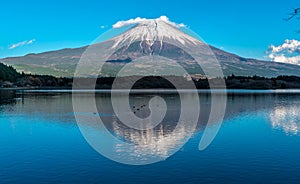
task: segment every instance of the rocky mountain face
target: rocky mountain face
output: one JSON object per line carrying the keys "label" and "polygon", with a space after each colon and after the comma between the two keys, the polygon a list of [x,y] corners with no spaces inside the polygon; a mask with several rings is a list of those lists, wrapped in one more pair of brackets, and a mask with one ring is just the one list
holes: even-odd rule
{"label": "rocky mountain face", "polygon": [[[138,59],[151,56],[159,56],[159,58],[168,58],[166,59],[161,59],[161,63],[160,67],[166,70],[166,75],[179,75],[172,70],[173,64],[170,60],[177,62],[187,71],[192,74],[198,73],[203,74],[201,67],[195,60],[195,56],[200,59],[203,65],[210,65],[217,68],[217,65],[211,65],[210,61],[217,58],[224,75],[232,75],[251,76],[256,75],[268,77],[272,77],[282,75],[295,75],[300,76],[300,66],[245,58],[227,52],[212,46],[207,45],[176,27],[162,20],[154,19],[150,19],[139,23],[123,33],[104,42],[98,43],[93,45],[93,49],[101,49],[101,52],[106,53],[105,48],[109,54],[104,61],[98,61],[105,63],[100,74],[104,76],[115,76],[118,71],[124,66],[129,63],[133,63],[133,67],[136,68],[136,74],[143,73],[147,73],[147,70],[156,67],[149,61],[145,61],[134,63]],[[1,59],[0,61],[14,67],[19,71],[24,71],[25,73],[40,74],[68,77],[73,77],[76,66],[84,52],[90,48],[90,46],[80,48],[66,49],[36,54],[31,54],[21,57],[14,57]],[[94,66],[90,62],[90,67]],[[92,62],[98,62],[97,59]]]}

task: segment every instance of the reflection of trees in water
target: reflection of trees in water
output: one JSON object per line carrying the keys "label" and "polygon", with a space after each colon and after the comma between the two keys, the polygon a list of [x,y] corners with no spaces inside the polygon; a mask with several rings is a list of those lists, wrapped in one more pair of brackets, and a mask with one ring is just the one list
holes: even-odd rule
{"label": "reflection of trees in water", "polygon": [[[262,111],[272,111],[271,115],[272,125],[274,127],[285,127],[284,131],[290,130],[292,132],[298,130],[297,113],[297,106],[296,102],[300,101],[300,94],[286,94],[264,93],[229,93],[228,98],[225,119],[231,118],[243,113],[248,113]],[[73,115],[72,98],[72,93],[25,93],[16,93],[15,91],[7,90],[0,90],[0,105],[7,104],[13,105],[12,110],[16,113],[23,113],[32,116],[39,116],[50,120],[53,119],[57,120],[62,123],[74,121]],[[178,96],[173,94],[166,94],[161,95],[166,101],[168,108],[167,114],[163,121],[162,126],[158,126],[157,128],[162,128],[164,134],[171,132],[175,127],[179,116],[180,108],[180,100]],[[111,104],[110,95],[106,94],[96,94],[96,101],[99,113],[107,128],[112,131],[114,130],[113,122],[117,123],[120,128],[125,126],[113,118],[114,113]],[[149,115],[148,102],[152,95],[131,95],[130,105],[138,117],[146,117]],[[205,127],[210,111],[210,94],[202,93],[198,96],[200,96],[201,111],[197,129],[200,131]],[[88,94],[82,94],[77,97],[84,101],[89,98],[93,98],[93,96]],[[86,115],[95,116],[94,112],[87,112]],[[22,98],[23,100],[16,100],[16,98]]]}
{"label": "reflection of trees in water", "polygon": [[8,96],[3,94],[0,98],[4,98],[8,99],[9,103],[9,107],[2,103],[0,104],[1,112],[7,114],[26,115],[27,118],[32,118],[33,120],[37,118],[45,119],[46,121],[53,122],[65,123],[74,122],[72,104],[71,93],[40,93],[6,90],[9,91]]}
{"label": "reflection of trees in water", "polygon": [[12,90],[0,90],[0,105],[4,105],[17,103],[16,102],[16,92]]}
{"label": "reflection of trees in water", "polygon": [[[112,108],[110,94],[96,94],[96,101],[98,112],[76,112],[92,118],[99,115],[105,124],[106,128],[115,136],[124,141],[133,144],[132,150],[123,150],[129,148],[121,144],[114,145],[117,152],[124,152],[135,154],[131,156],[158,156],[164,158],[168,157],[175,149],[182,145],[181,143],[192,130],[189,126],[180,127],[174,132],[180,113],[180,100],[178,95],[174,94],[162,94],[161,97],[165,99],[167,106],[167,112],[163,122],[153,129],[146,130],[142,131],[133,129],[126,126],[117,119]],[[296,134],[300,131],[300,114],[299,116],[300,107],[297,106],[297,102],[300,102],[300,95],[294,94],[252,93],[229,93],[228,98],[225,119],[232,118],[241,114],[241,113],[270,112],[270,120],[272,127],[282,129],[285,133]],[[9,91],[0,91],[1,104],[3,104],[5,99],[10,99],[13,106],[13,111],[5,111],[5,105],[1,112],[18,114],[20,113],[25,114],[30,118],[34,118],[37,116],[51,122],[51,121],[63,124],[74,122],[72,102],[72,94],[68,93],[25,93],[23,97],[19,94]],[[148,106],[149,100],[154,96],[150,94],[130,95],[130,105],[135,115],[141,118],[149,116],[149,110]],[[206,124],[210,113],[210,94],[201,92],[200,97],[201,110],[197,130],[195,131],[202,131]],[[94,97],[92,94],[78,94],[78,97],[83,103],[89,99]],[[19,100],[15,100],[16,97],[22,97],[23,101]],[[95,125],[87,124],[92,127]]]}
{"label": "reflection of trees in water", "polygon": [[300,95],[294,94],[288,94],[262,93],[243,93],[239,94],[228,94],[228,99],[226,113],[226,118],[230,118],[236,116],[241,113],[249,113],[253,112],[266,111],[270,109],[272,109],[279,104],[282,104],[283,102],[287,102],[287,104],[296,100],[300,100]]}

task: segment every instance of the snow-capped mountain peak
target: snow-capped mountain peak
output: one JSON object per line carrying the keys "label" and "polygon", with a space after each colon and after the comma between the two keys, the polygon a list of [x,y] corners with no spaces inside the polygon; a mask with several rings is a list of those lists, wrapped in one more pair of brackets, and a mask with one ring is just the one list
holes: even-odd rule
{"label": "snow-capped mountain peak", "polygon": [[146,43],[147,45],[152,46],[156,42],[160,42],[161,46],[162,46],[164,42],[173,43],[179,43],[184,45],[189,44],[193,44],[195,45],[201,43],[200,41],[179,29],[180,27],[184,27],[184,24],[177,24],[173,22],[169,21],[169,20],[166,16],[162,16],[155,19],[149,19],[141,18],[131,19],[127,21],[120,21],[113,25],[114,28],[118,28],[126,26],[133,24],[137,24],[136,25],[117,37],[113,38],[114,42],[113,49],[120,45],[127,45],[137,41]]}

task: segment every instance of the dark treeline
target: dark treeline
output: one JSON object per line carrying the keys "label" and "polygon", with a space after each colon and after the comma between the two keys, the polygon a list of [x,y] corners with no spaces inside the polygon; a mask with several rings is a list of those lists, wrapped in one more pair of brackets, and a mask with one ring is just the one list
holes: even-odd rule
{"label": "dark treeline", "polygon": [[[17,87],[27,87],[50,88],[72,88],[73,82],[73,78],[65,78],[50,76],[19,73],[12,67],[0,63],[0,87],[4,88]],[[232,75],[224,78],[227,89],[296,89],[300,89],[300,77],[296,76],[281,76],[270,78],[255,76],[238,76]],[[138,89],[153,89],[157,88],[170,89],[175,89],[174,85],[166,79],[171,79],[182,88],[187,88],[187,78],[179,76],[168,76],[164,77],[152,76],[143,77],[139,76],[129,76],[127,77],[118,77],[119,84],[115,88],[124,89],[128,89],[128,83],[134,84],[131,88]],[[99,77],[95,82],[95,79],[81,78],[77,80],[76,86],[83,88],[87,88],[87,84],[94,81],[96,89],[111,89],[115,79],[114,77]],[[209,83],[217,85],[220,81],[221,78],[208,79],[198,78],[192,78],[188,79],[193,81],[197,89],[210,89]]]}
{"label": "dark treeline", "polygon": [[[231,89],[300,89],[300,77],[294,76],[280,76],[272,78],[268,78],[256,76],[249,77],[239,76],[229,76],[225,78],[226,88]],[[8,86],[2,85],[2,87],[28,87],[51,88],[72,88],[73,84],[73,78],[59,78],[51,76],[33,75],[23,74]],[[175,86],[173,84],[163,77],[153,76],[144,77],[132,76],[126,77],[118,77],[119,84],[113,87],[120,89],[126,89],[130,88],[137,89],[175,89]],[[114,77],[101,77],[97,79],[81,78],[76,80],[76,86],[83,89],[88,88],[88,84],[94,81],[96,89],[111,89],[115,79]],[[220,85],[221,78],[215,78],[211,79],[192,79],[197,89],[210,89],[210,83],[216,86]],[[191,88],[187,86],[187,79],[183,77],[177,76],[167,76],[168,79],[172,78],[181,89]],[[128,82],[134,84],[133,86],[128,86]],[[6,84],[3,81],[2,84]],[[1,86],[1,80],[0,83]]]}
{"label": "dark treeline", "polygon": [[300,77],[296,76],[281,76],[270,78],[263,77],[257,76],[248,77],[242,76],[236,76],[232,75],[225,78],[227,88],[232,89],[300,89]]}
{"label": "dark treeline", "polygon": [[30,74],[18,73],[12,66],[8,66],[2,63],[0,63],[0,87],[4,88],[19,87],[63,87],[72,86],[72,81],[74,81],[70,78],[60,78],[52,76],[40,75],[34,75]]}
{"label": "dark treeline", "polygon": [[[280,76],[272,78],[268,78],[256,76],[236,76],[232,75],[232,76],[225,77],[226,88],[231,89],[300,89],[300,77],[296,76]],[[135,84],[131,87],[134,89],[159,89],[157,88],[166,89],[175,89],[174,85],[166,79],[162,77],[154,76],[150,76],[142,78],[138,76],[131,76],[129,77],[122,77],[118,78],[119,82],[117,86],[114,86],[118,89],[128,89],[127,82]],[[221,82],[221,78],[206,79],[197,79],[191,78],[197,89],[210,89],[210,83],[216,86]],[[115,78],[113,77],[104,77],[102,78],[98,78],[95,87],[98,89],[111,89]],[[186,87],[187,79],[183,77],[177,76],[168,76],[165,78],[172,78],[182,89]],[[89,79],[79,79],[77,85],[85,89],[85,84],[90,82]]]}
{"label": "dark treeline", "polygon": [[0,63],[0,82],[1,80],[3,81],[7,81],[14,82],[19,78],[21,74],[16,71],[12,66],[7,66],[2,63]]}

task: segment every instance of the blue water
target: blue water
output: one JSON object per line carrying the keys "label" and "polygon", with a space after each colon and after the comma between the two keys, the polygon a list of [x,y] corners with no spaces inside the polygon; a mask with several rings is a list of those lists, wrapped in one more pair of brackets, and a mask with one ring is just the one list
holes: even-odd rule
{"label": "blue water", "polygon": [[[248,93],[236,93],[228,95],[228,101],[226,115],[220,130],[211,145],[203,151],[199,151],[198,147],[203,131],[202,126],[198,127],[192,138],[176,153],[164,161],[149,165],[139,166],[124,165],[110,160],[97,153],[86,141],[82,135],[75,121],[72,109],[72,97],[70,93],[51,92],[34,92],[5,94],[9,100],[1,100],[0,111],[0,183],[52,183],[56,182],[63,183],[242,183],[300,183],[300,139],[299,135],[300,125],[300,95],[294,92],[290,94],[286,91],[282,93],[256,93],[252,91]],[[177,110],[176,97],[168,93],[167,98],[171,107],[171,114]],[[132,97],[135,103],[147,102],[148,95],[138,95]],[[95,97],[105,104],[109,100],[109,96],[100,94]],[[202,93],[201,98],[204,104],[210,103],[208,96]],[[111,108],[106,108],[105,115],[110,116]]]}

